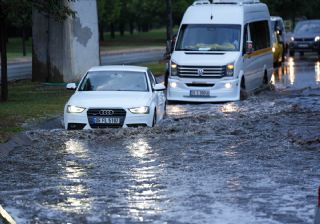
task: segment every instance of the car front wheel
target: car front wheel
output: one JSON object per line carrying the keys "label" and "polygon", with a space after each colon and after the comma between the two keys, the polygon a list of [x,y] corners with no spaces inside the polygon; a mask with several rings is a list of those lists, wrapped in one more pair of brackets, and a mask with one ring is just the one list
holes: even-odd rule
{"label": "car front wheel", "polygon": [[152,124],[152,128],[153,127],[156,125],[157,121],[157,115],[156,110],[155,108],[154,112]]}

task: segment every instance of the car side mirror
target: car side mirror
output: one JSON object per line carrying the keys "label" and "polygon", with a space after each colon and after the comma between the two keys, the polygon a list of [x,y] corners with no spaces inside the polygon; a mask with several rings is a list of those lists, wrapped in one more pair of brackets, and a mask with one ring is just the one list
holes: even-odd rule
{"label": "car side mirror", "polygon": [[76,83],[69,83],[66,85],[66,89],[71,90],[76,90],[77,86]]}
{"label": "car side mirror", "polygon": [[166,90],[166,88],[164,84],[161,83],[159,84],[154,85],[153,90],[158,91],[162,91]]}
{"label": "car side mirror", "polygon": [[246,44],[246,54],[251,54],[253,51],[253,42],[251,41],[247,41]]}

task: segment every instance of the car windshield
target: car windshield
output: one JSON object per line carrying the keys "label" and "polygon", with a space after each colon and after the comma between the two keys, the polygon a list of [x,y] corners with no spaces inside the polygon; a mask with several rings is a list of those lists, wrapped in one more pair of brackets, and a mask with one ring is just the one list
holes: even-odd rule
{"label": "car windshield", "polygon": [[183,25],[181,28],[176,48],[175,51],[240,51],[241,25],[210,25],[206,24],[202,25],[196,24],[190,25]]}
{"label": "car windshield", "polygon": [[296,27],[294,32],[297,33],[307,33],[309,34],[320,33],[320,22],[300,22],[302,23],[298,23]]}
{"label": "car windshield", "polygon": [[120,71],[99,71],[95,72],[89,72],[84,79],[80,85],[79,91],[137,91],[146,92],[148,91],[148,87],[146,75],[144,72]]}

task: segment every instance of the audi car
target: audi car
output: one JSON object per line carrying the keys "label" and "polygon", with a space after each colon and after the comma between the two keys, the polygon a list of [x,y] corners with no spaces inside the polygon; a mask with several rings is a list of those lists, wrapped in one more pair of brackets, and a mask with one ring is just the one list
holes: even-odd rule
{"label": "audi car", "polygon": [[64,114],[64,120],[65,128],[69,130],[108,128],[122,127],[153,126],[163,119],[165,112],[166,100],[164,92],[165,86],[161,83],[158,84],[151,71],[147,67],[129,66],[100,66],[92,68],[87,72],[78,85],[71,83],[67,84],[67,89],[76,91],[65,105]]}
{"label": "audi car", "polygon": [[306,20],[298,23],[295,28],[293,36],[291,37],[291,41],[289,45],[289,48],[290,56],[294,56],[295,52],[299,52],[301,56],[302,55],[306,52],[317,52],[320,57],[320,20]]}

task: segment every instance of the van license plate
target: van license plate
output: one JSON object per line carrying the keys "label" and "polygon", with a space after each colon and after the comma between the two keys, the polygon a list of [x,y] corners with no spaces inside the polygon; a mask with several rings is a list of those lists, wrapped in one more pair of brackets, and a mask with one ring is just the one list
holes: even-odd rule
{"label": "van license plate", "polygon": [[94,117],[93,122],[96,124],[120,124],[120,118],[116,118],[100,117]]}
{"label": "van license plate", "polygon": [[210,97],[210,91],[208,90],[191,90],[190,92],[190,96],[193,97]]}

